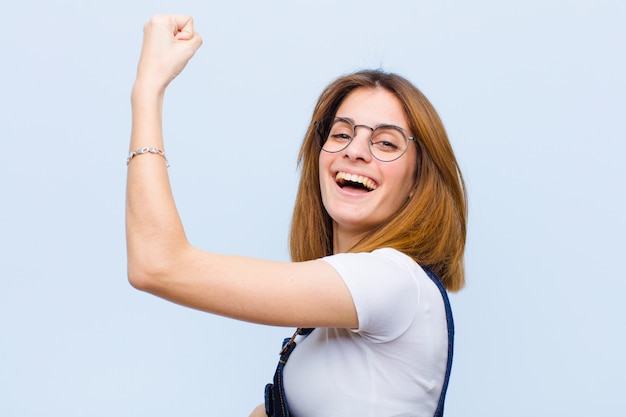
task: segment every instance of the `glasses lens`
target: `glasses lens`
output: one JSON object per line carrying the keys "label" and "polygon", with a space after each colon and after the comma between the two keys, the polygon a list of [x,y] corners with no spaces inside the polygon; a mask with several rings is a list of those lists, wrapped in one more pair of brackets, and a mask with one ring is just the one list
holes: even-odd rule
{"label": "glasses lens", "polygon": [[328,136],[322,147],[323,150],[327,152],[338,152],[346,148],[350,143],[354,134],[354,126],[348,121],[336,118],[330,128]]}
{"label": "glasses lens", "polygon": [[398,126],[384,125],[376,128],[372,134],[370,145],[371,152],[374,157],[382,161],[391,161],[400,157],[407,149],[409,140],[406,133]]}

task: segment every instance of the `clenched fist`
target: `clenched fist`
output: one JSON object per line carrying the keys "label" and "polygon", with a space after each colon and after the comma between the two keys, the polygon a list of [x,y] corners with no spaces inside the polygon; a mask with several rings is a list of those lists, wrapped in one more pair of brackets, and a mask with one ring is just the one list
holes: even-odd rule
{"label": "clenched fist", "polygon": [[183,69],[202,43],[202,38],[194,29],[192,17],[183,15],[158,15],[151,18],[144,26],[144,38],[138,67],[136,83],[148,88],[154,88],[163,92],[167,86]]}

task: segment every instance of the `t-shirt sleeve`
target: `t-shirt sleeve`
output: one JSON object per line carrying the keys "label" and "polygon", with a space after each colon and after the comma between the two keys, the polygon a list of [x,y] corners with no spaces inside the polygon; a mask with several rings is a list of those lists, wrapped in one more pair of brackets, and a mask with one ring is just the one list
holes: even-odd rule
{"label": "t-shirt sleeve", "polygon": [[378,342],[385,342],[395,339],[405,332],[415,317],[419,300],[419,289],[416,275],[421,269],[412,259],[398,251],[391,249],[382,249],[369,253],[349,253],[333,255],[322,259],[335,268],[350,291],[357,312],[359,327],[353,331]]}

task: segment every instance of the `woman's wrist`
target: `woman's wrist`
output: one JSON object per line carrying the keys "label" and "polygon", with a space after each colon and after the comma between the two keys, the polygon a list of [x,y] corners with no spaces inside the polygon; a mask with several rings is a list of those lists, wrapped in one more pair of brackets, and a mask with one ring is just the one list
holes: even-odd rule
{"label": "woman's wrist", "polygon": [[134,104],[138,102],[145,101],[155,102],[155,99],[158,103],[162,103],[165,92],[166,86],[160,86],[159,84],[149,80],[137,78],[133,86],[131,93],[131,102]]}
{"label": "woman's wrist", "polygon": [[153,147],[163,150],[162,127],[162,119],[164,90],[151,83],[146,82],[138,79],[132,89],[131,95],[132,123],[131,141],[129,150],[130,152],[147,147]]}

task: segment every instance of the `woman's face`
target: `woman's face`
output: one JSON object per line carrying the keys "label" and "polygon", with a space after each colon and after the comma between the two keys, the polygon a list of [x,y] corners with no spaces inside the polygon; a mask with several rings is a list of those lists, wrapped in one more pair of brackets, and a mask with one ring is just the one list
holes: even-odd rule
{"label": "woman's face", "polygon": [[[321,151],[319,157],[319,172],[322,202],[333,221],[336,252],[348,250],[365,233],[386,220],[400,209],[402,205],[409,197],[414,185],[417,162],[417,151],[415,145],[410,142],[407,151],[399,159],[389,162],[382,162],[372,156],[369,146],[370,129],[357,127],[353,141],[344,150],[334,153]],[[404,110],[400,101],[390,91],[380,88],[358,88],[350,93],[339,106],[336,116],[349,119],[356,125],[365,125],[373,127],[383,124],[393,124],[401,127],[410,133]]]}

